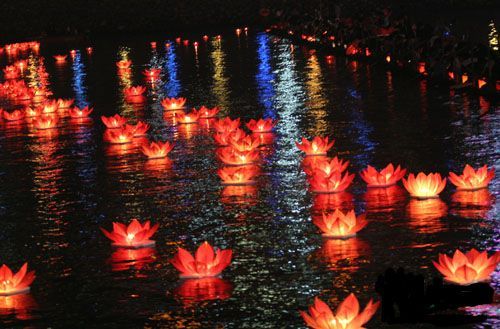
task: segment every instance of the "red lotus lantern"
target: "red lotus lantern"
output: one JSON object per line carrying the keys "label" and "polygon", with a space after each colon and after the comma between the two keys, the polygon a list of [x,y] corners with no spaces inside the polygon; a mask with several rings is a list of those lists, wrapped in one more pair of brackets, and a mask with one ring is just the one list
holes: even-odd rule
{"label": "red lotus lantern", "polygon": [[221,148],[216,151],[217,155],[222,162],[228,165],[240,166],[243,165],[252,164],[258,161],[259,157],[259,153],[254,150],[252,151],[240,152],[231,147],[224,147],[226,148]]}
{"label": "red lotus lantern", "polygon": [[127,120],[127,119],[119,115],[120,114],[116,114],[113,116],[109,117],[101,116],[102,121],[108,129],[116,129],[121,128],[126,124]]}
{"label": "red lotus lantern", "polygon": [[67,56],[68,55],[57,55],[53,56],[53,57],[57,63],[62,63],[66,62]]}
{"label": "red lotus lantern", "polygon": [[195,109],[192,109],[192,111],[188,113],[186,113],[182,111],[175,112],[175,119],[181,124],[190,124],[197,123],[200,116],[199,112]]}
{"label": "red lotus lantern", "polygon": [[157,68],[150,68],[152,69],[142,71],[144,76],[150,80],[155,80],[159,78],[161,71],[161,69]]}
{"label": "red lotus lantern", "polygon": [[76,106],[70,109],[69,108],[69,113],[70,117],[75,118],[83,118],[87,117],[93,112],[93,108],[90,108],[87,106],[81,109]]}
{"label": "red lotus lantern", "polygon": [[56,102],[56,106],[59,110],[60,109],[70,108],[74,102],[74,99],[57,99]]}
{"label": "red lotus lantern", "polygon": [[368,322],[375,313],[379,305],[379,302],[374,303],[370,300],[364,310],[360,314],[359,312],[360,308],[359,303],[354,294],[350,294],[338,307],[334,314],[327,304],[317,297],[315,298],[314,303],[309,309],[309,313],[302,311],[300,313],[307,325],[312,328],[317,329],[361,329],[364,324]]}
{"label": "red lotus lantern", "polygon": [[484,79],[478,79],[477,83],[478,87],[478,89],[480,89],[487,84],[487,81]]}
{"label": "red lotus lantern", "polygon": [[237,140],[238,140],[244,137],[245,133],[241,129],[237,128],[236,130],[232,131],[228,131],[220,133],[216,133],[213,135],[214,139],[218,145],[223,146],[228,146],[230,145],[230,141]]}
{"label": "red lotus lantern", "polygon": [[214,252],[213,247],[207,242],[202,243],[196,251],[194,258],[186,249],[179,248],[178,252],[170,262],[181,272],[181,278],[201,278],[218,276],[224,269],[230,265],[232,256],[232,250],[230,249],[222,250],[218,249]]}
{"label": "red lotus lantern", "polygon": [[33,121],[34,127],[40,130],[42,130],[53,129],[57,127],[58,121],[58,120],[57,116],[51,115],[44,115],[37,118]]}
{"label": "red lotus lantern", "polygon": [[296,146],[301,150],[308,156],[326,155],[328,150],[334,145],[334,141],[329,142],[329,138],[327,137],[321,138],[323,137],[315,136],[312,141],[302,138],[302,144],[296,142]]}
{"label": "red lotus lantern", "polygon": [[161,101],[161,104],[164,109],[168,111],[173,111],[183,109],[186,102],[186,98],[166,98]]}
{"label": "red lotus lantern", "polygon": [[459,176],[452,172],[449,173],[450,182],[456,186],[458,190],[474,190],[484,188],[486,188],[491,180],[494,178],[494,169],[488,170],[487,165],[477,169],[477,171],[469,165],[467,164],[464,169],[462,175]]}
{"label": "red lotus lantern", "polygon": [[132,61],[128,60],[121,60],[117,62],[116,61],[116,65],[120,70],[129,69],[131,67],[132,63]]}
{"label": "red lotus lantern", "polygon": [[442,254],[439,254],[439,262],[432,262],[438,271],[442,273],[447,281],[462,285],[468,285],[479,282],[488,281],[491,275],[500,261],[500,252],[496,252],[489,258],[487,251],[480,252],[475,249],[471,249],[470,251],[464,254],[460,251],[456,250],[452,258]]}
{"label": "red lotus lantern", "polygon": [[159,227],[159,223],[151,226],[149,220],[142,224],[136,219],[133,219],[128,226],[117,222],[113,222],[113,231],[109,232],[101,227],[101,230],[105,236],[113,241],[113,246],[128,248],[140,248],[153,246],[156,242],[150,239],[156,232]]}
{"label": "red lotus lantern", "polygon": [[105,133],[105,140],[112,144],[127,144],[132,142],[134,136],[132,131],[133,130],[125,128],[107,130]]}
{"label": "red lotus lantern", "polygon": [[4,119],[8,121],[18,121],[24,119],[25,115],[25,112],[20,110],[15,110],[11,112],[3,111],[2,114]]}
{"label": "red lotus lantern", "polygon": [[24,294],[29,292],[30,288],[30,284],[34,281],[35,277],[35,272],[33,271],[27,272],[28,264],[26,262],[15,275],[8,266],[4,264],[0,267],[0,296],[9,296],[19,294]]}
{"label": "red lotus lantern", "polygon": [[415,177],[414,174],[409,174],[408,179],[403,178],[403,184],[406,189],[412,197],[421,198],[421,199],[438,197],[439,193],[445,188],[446,184],[446,178],[442,179],[440,173],[431,173],[427,175],[421,172]]}
{"label": "red lotus lantern", "polygon": [[164,142],[158,141],[160,142],[152,142],[148,145],[144,145],[141,147],[142,153],[148,157],[150,159],[156,159],[163,158],[167,157],[168,153],[173,149],[174,145],[168,141]]}
{"label": "red lotus lantern", "polygon": [[203,106],[199,109],[200,117],[201,118],[212,118],[216,116],[220,110],[218,107],[214,107],[211,109],[204,106]]}
{"label": "red lotus lantern", "polygon": [[244,152],[251,151],[257,149],[260,145],[260,140],[250,135],[247,135],[247,136],[236,139],[232,138],[229,139],[229,143],[233,148],[239,152]]}
{"label": "red lotus lantern", "polygon": [[361,178],[366,182],[368,187],[387,187],[395,184],[406,174],[406,169],[402,169],[398,164],[396,170],[391,162],[386,167],[379,172],[373,167],[369,166],[364,170],[360,174]]}
{"label": "red lotus lantern", "polygon": [[132,132],[132,133],[134,137],[138,137],[145,136],[150,127],[150,125],[141,121],[138,121],[136,125],[125,125],[126,129],[127,129]]}
{"label": "red lotus lantern", "polygon": [[270,118],[267,119],[251,120],[246,124],[247,128],[253,132],[254,133],[263,133],[272,132],[273,128],[277,124]]}
{"label": "red lotus lantern", "polygon": [[315,217],[312,222],[323,232],[322,236],[329,238],[339,238],[343,239],[355,236],[358,231],[365,227],[368,223],[365,219],[365,214],[356,217],[354,210],[352,210],[345,214],[338,209],[337,209],[332,213],[323,213],[321,217]]}
{"label": "red lotus lantern", "polygon": [[327,158],[311,157],[313,161],[309,162],[304,170],[307,175],[312,176],[318,173],[328,176],[329,175],[336,171],[340,172],[344,172],[348,167],[349,161],[345,161],[338,158],[337,156],[332,159]]}
{"label": "red lotus lantern", "polygon": [[227,185],[250,185],[255,183],[254,178],[257,173],[257,168],[253,166],[244,166],[240,167],[224,167],[218,170],[217,172],[219,176],[222,180],[222,184]]}
{"label": "red lotus lantern", "polygon": [[57,100],[51,100],[53,101],[48,101],[42,104],[41,107],[42,113],[47,114],[55,113],[58,109],[58,104]]}
{"label": "red lotus lantern", "polygon": [[129,103],[141,103],[145,101],[145,99],[143,95],[146,90],[147,89],[143,86],[131,86],[133,87],[125,88],[124,90],[125,100]]}
{"label": "red lotus lantern", "polygon": [[39,108],[26,107],[25,110],[25,116],[29,118],[36,117],[40,115],[41,115],[41,109]]}
{"label": "red lotus lantern", "polygon": [[316,173],[308,179],[311,187],[311,191],[315,193],[336,193],[345,191],[353,181],[355,175],[346,171],[344,175],[338,171],[333,171],[330,175],[326,175],[320,172]]}
{"label": "red lotus lantern", "polygon": [[236,130],[240,125],[240,118],[234,119],[236,120],[230,120],[232,119],[228,117],[224,117],[226,118],[219,119],[214,122],[214,128],[218,133],[222,133]]}

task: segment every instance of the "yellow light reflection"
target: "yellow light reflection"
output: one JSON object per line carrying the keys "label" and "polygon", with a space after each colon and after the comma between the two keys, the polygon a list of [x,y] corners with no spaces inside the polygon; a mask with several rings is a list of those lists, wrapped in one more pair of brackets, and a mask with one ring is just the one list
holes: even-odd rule
{"label": "yellow light reflection", "polygon": [[319,136],[326,135],[328,130],[327,121],[327,113],[326,109],[328,102],[324,96],[325,94],[323,90],[323,77],[320,65],[317,56],[314,54],[308,58],[306,69],[307,69],[307,76],[306,87],[309,100],[307,105],[309,109],[307,113],[308,116],[312,125],[308,130],[309,135],[314,136]]}

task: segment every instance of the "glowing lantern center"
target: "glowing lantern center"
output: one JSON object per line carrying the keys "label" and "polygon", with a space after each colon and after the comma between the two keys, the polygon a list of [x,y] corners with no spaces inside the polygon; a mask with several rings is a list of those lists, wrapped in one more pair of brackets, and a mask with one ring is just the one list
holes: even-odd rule
{"label": "glowing lantern center", "polygon": [[129,233],[126,238],[128,242],[132,242],[134,240],[135,236],[135,234]]}

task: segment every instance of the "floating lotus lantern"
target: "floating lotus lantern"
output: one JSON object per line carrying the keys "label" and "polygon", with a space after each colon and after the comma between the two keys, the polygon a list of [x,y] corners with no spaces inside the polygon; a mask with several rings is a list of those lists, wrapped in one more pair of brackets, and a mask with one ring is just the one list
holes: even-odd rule
{"label": "floating lotus lantern", "polygon": [[494,178],[494,169],[488,170],[487,164],[476,170],[474,168],[467,164],[464,169],[462,175],[457,175],[450,171],[449,175],[450,182],[456,186],[458,190],[474,190],[484,188],[486,188],[491,180]]}
{"label": "floating lotus lantern", "polygon": [[354,210],[344,213],[337,209],[332,213],[323,213],[321,217],[315,217],[312,222],[323,232],[322,236],[329,238],[342,238],[340,239],[349,238],[355,236],[358,231],[365,227],[368,223],[365,219],[365,214],[356,217]]}
{"label": "floating lotus lantern", "polygon": [[155,233],[158,230],[159,224],[151,226],[150,221],[146,221],[143,225],[137,219],[133,219],[128,226],[117,222],[113,222],[113,231],[110,232],[102,228],[101,229],[105,236],[113,241],[113,246],[128,248],[136,248],[149,247],[154,245],[155,241],[150,239]]}
{"label": "floating lotus lantern", "polygon": [[69,108],[69,113],[70,117],[75,118],[85,118],[89,116],[93,111],[93,108],[90,108],[87,106],[81,109],[76,106],[70,109]]}
{"label": "floating lotus lantern", "polygon": [[57,63],[62,63],[66,62],[67,56],[68,55],[54,55],[53,57]]}
{"label": "floating lotus lantern", "polygon": [[312,192],[317,193],[336,193],[341,192],[346,190],[352,182],[354,178],[355,174],[350,174],[347,170],[343,176],[340,171],[335,171],[328,175],[326,175],[322,172],[318,172],[309,178],[309,184],[310,182]]}
{"label": "floating lotus lantern", "polygon": [[204,106],[203,106],[199,109],[200,117],[201,118],[212,118],[216,116],[220,110],[218,107],[208,108]]}
{"label": "floating lotus lantern", "polygon": [[149,80],[155,80],[159,78],[161,71],[161,69],[157,68],[152,68],[148,70],[144,70],[143,73]]}
{"label": "floating lotus lantern", "polygon": [[222,162],[228,165],[238,166],[250,164],[255,163],[259,158],[259,154],[256,150],[243,152],[240,152],[231,147],[224,147],[226,148],[221,148],[216,151],[217,155]]}
{"label": "floating lotus lantern", "polygon": [[108,129],[115,129],[123,127],[126,123],[127,119],[123,117],[118,114],[114,114],[116,115],[109,117],[101,116],[102,121]]}
{"label": "floating lotus lantern", "polygon": [[245,166],[241,167],[226,167],[220,168],[217,172],[219,176],[222,180],[222,184],[227,185],[250,185],[256,183],[253,179],[257,173],[257,168],[253,166]]}
{"label": "floating lotus lantern", "polygon": [[[340,172],[344,172],[347,168],[349,164],[349,161],[345,161],[338,158],[337,156],[332,159],[326,158],[319,158],[318,160],[309,162],[309,165],[304,169],[307,175],[312,176],[317,173],[320,173],[327,176],[336,171]],[[317,159],[314,156],[313,160]]]}
{"label": "floating lotus lantern", "polygon": [[190,124],[197,123],[200,116],[199,112],[195,109],[192,109],[192,111],[188,113],[181,111],[175,112],[175,119],[181,124]]}
{"label": "floating lotus lantern", "polygon": [[28,264],[24,263],[18,272],[15,275],[8,266],[4,264],[0,267],[0,296],[7,296],[19,294],[24,294],[29,292],[30,288],[30,284],[34,281],[35,277],[35,272],[33,271],[27,272]]}
{"label": "floating lotus lantern", "polygon": [[8,121],[17,121],[22,120],[25,116],[25,112],[20,110],[15,110],[11,112],[5,111],[2,112],[3,118]]}
{"label": "floating lotus lantern", "polygon": [[57,116],[53,115],[44,115],[37,118],[33,121],[34,127],[40,130],[42,130],[53,129],[57,127],[58,121],[58,120]]}
{"label": "floating lotus lantern", "polygon": [[36,117],[40,115],[41,115],[41,109],[39,108],[26,107],[25,110],[25,116],[29,118]]}
{"label": "floating lotus lantern", "polygon": [[403,178],[402,180],[404,186],[413,198],[414,197],[423,199],[428,198],[434,198],[438,197],[439,193],[443,190],[446,184],[446,178],[442,179],[440,173],[431,173],[427,175],[421,172],[415,177],[414,174],[409,174],[408,179]]}
{"label": "floating lotus lantern", "polygon": [[105,138],[109,143],[114,144],[126,144],[131,143],[134,137],[133,132],[132,130],[125,127],[125,128],[107,130],[105,133]]}
{"label": "floating lotus lantern", "polygon": [[74,101],[74,99],[57,99],[56,101],[56,105],[58,109],[64,109],[69,108],[73,105]]}
{"label": "floating lotus lantern", "polygon": [[301,150],[308,156],[326,155],[328,150],[334,145],[334,141],[329,142],[329,138],[327,137],[321,138],[323,137],[315,136],[312,141],[302,138],[302,145],[296,142],[296,146]]}
{"label": "floating lotus lantern", "polygon": [[51,100],[53,101],[48,101],[44,103],[40,106],[41,108],[42,113],[47,114],[55,113],[58,109],[58,104],[57,100]]}
{"label": "floating lotus lantern", "polygon": [[116,66],[121,70],[125,70],[130,68],[132,64],[132,61],[128,60],[121,60],[117,62],[116,61]]}
{"label": "floating lotus lantern", "polygon": [[360,307],[359,303],[354,294],[350,294],[338,307],[334,314],[327,304],[317,297],[315,298],[314,303],[309,309],[309,313],[302,311],[300,313],[307,325],[312,328],[317,329],[362,329],[364,324],[368,322],[375,313],[379,305],[379,302],[374,303],[370,300],[364,310],[359,314]]}
{"label": "floating lotus lantern", "polygon": [[251,135],[247,135],[247,136],[239,138],[240,139],[229,139],[229,144],[236,150],[240,152],[252,151],[253,150],[257,149],[260,145],[260,141],[258,138],[254,137]]}
{"label": "floating lotus lantern", "polygon": [[437,270],[442,273],[447,281],[461,285],[468,285],[479,282],[488,281],[491,275],[500,261],[500,252],[496,252],[489,258],[487,251],[480,252],[475,249],[472,249],[465,254],[458,250],[456,250],[452,258],[448,257],[447,255],[439,254],[439,261],[433,263]]}
{"label": "floating lotus lantern", "polygon": [[245,133],[241,129],[237,128],[236,130],[232,131],[227,131],[220,133],[215,133],[213,137],[217,144],[221,146],[226,146],[230,145],[230,141],[234,140],[238,140],[244,137]]}
{"label": "floating lotus lantern", "polygon": [[124,94],[126,98],[127,102],[131,103],[135,102],[136,103],[140,103],[144,101],[144,99],[143,95],[146,90],[147,89],[143,86],[131,86],[133,87],[125,88],[124,90]]}
{"label": "floating lotus lantern", "polygon": [[147,156],[150,159],[156,159],[163,158],[167,157],[168,153],[173,149],[174,145],[168,141],[164,142],[158,141],[160,142],[152,142],[147,145],[143,145],[141,148],[143,154]]}
{"label": "floating lotus lantern", "polygon": [[161,101],[161,104],[164,109],[168,111],[174,111],[178,110],[183,109],[186,102],[186,98],[166,98]]}
{"label": "floating lotus lantern", "polygon": [[272,132],[273,129],[276,124],[271,118],[267,118],[269,119],[261,119],[257,120],[257,121],[253,119],[249,121],[246,125],[248,129],[252,131],[254,133],[265,133]]}
{"label": "floating lotus lantern", "polygon": [[225,268],[230,265],[232,256],[232,250],[228,249],[224,250],[217,249],[215,252],[212,246],[207,242],[203,242],[198,248],[194,257],[186,250],[182,248],[179,248],[178,252],[170,262],[181,272],[180,277],[183,278],[195,278],[214,277],[220,275]]}
{"label": "floating lotus lantern", "polygon": [[234,119],[236,120],[230,120],[232,119],[228,117],[224,117],[226,118],[219,119],[214,122],[214,128],[218,133],[222,133],[236,130],[240,125],[240,118]]}
{"label": "floating lotus lantern", "polygon": [[402,169],[398,164],[396,170],[391,162],[386,167],[379,172],[373,167],[369,166],[364,170],[360,174],[361,178],[366,182],[368,187],[387,187],[395,184],[406,174],[406,169]]}
{"label": "floating lotus lantern", "polygon": [[138,121],[136,125],[126,125],[125,128],[131,131],[134,137],[138,137],[145,136],[150,127],[150,125],[141,121]]}

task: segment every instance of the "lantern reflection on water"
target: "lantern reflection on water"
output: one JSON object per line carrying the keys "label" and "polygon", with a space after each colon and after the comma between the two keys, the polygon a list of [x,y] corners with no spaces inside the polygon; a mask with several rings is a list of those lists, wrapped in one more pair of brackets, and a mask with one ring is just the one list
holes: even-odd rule
{"label": "lantern reflection on water", "polygon": [[182,301],[187,307],[204,301],[219,300],[224,300],[230,297],[234,286],[229,282],[223,279],[215,277],[207,277],[209,278],[191,279],[184,280],[174,292]]}
{"label": "lantern reflection on water", "polygon": [[406,210],[410,220],[409,225],[418,232],[428,234],[440,232],[444,229],[444,225],[441,221],[440,218],[444,217],[447,213],[447,206],[441,199],[429,199],[423,200],[415,199],[411,199],[408,204]]}

